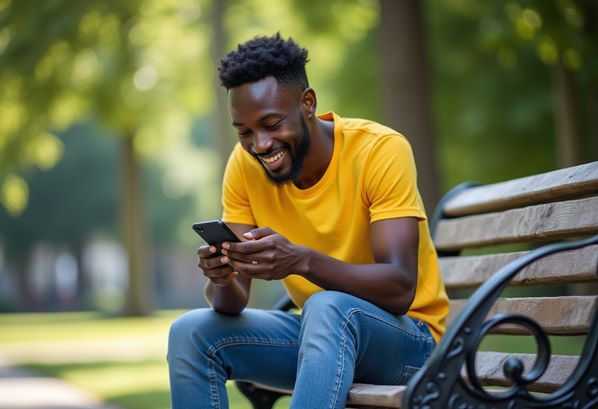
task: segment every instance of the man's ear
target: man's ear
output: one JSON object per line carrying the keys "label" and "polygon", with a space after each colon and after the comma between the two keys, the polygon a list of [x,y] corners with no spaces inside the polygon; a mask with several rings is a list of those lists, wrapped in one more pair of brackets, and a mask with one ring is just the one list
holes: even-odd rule
{"label": "man's ear", "polygon": [[315,91],[311,88],[306,88],[303,92],[301,96],[301,104],[305,115],[309,118],[313,118],[316,113],[317,103],[317,99]]}

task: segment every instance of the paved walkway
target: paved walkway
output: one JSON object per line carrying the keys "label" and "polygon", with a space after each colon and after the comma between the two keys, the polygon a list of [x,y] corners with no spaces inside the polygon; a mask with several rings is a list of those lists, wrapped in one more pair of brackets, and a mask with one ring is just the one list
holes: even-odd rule
{"label": "paved walkway", "polygon": [[114,406],[106,404],[99,399],[59,379],[41,376],[11,365],[0,357],[0,409],[119,409]]}

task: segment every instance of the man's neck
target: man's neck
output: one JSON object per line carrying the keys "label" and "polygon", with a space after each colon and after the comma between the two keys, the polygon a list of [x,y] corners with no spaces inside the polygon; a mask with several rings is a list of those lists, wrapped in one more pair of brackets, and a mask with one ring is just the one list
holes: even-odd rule
{"label": "man's neck", "polygon": [[303,167],[298,179],[294,184],[301,189],[306,189],[316,184],[324,175],[331,161],[334,148],[334,121],[327,121],[316,118],[309,127],[311,135],[311,143],[308,154],[306,155]]}

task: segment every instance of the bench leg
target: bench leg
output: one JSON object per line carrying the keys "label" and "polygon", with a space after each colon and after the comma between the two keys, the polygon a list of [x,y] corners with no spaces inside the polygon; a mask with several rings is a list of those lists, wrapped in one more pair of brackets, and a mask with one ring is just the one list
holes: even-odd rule
{"label": "bench leg", "polygon": [[281,397],[286,395],[282,393],[256,388],[254,384],[247,382],[236,381],[235,383],[237,387],[241,392],[251,403],[254,409],[271,409],[277,400]]}

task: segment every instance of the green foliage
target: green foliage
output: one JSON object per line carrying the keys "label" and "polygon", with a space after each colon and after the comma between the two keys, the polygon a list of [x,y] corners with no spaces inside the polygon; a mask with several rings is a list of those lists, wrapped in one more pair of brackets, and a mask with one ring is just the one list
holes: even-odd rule
{"label": "green foliage", "polygon": [[64,1],[5,1],[0,7],[0,132],[0,173],[1,201],[11,213],[17,214],[23,210],[27,191],[17,173],[20,169],[36,166],[42,169],[51,168],[61,157],[61,146],[54,133],[64,131],[76,122],[92,114],[119,136],[137,135],[137,150],[147,154],[154,153],[163,137],[178,138],[186,136],[191,114],[201,111],[210,103],[210,88],[202,78],[209,70],[209,65],[202,57],[208,46],[206,28],[201,19],[202,2],[188,2],[148,0],[70,2]]}
{"label": "green foliage", "polygon": [[[584,115],[588,89],[583,85],[590,72],[596,73],[597,56],[592,47],[591,21],[596,21],[596,8],[587,1],[534,1],[480,2],[468,0],[450,1],[428,2],[427,14],[435,91],[435,110],[445,189],[467,180],[490,182],[556,169],[554,114],[554,91],[551,65],[560,57],[574,74],[578,88],[576,100],[580,107],[579,115]],[[585,160],[595,160],[596,152],[591,153],[587,137],[583,151]]]}
{"label": "green foliage", "polygon": [[115,222],[117,211],[117,187],[115,183],[117,175],[116,147],[114,141],[98,137],[98,130],[88,125],[79,125],[66,132],[61,140],[61,144],[66,147],[63,159],[55,168],[46,172],[30,169],[24,173],[24,177],[31,190],[29,205],[17,219],[0,210],[0,233],[5,237],[11,239],[6,241],[6,251],[13,261],[22,259],[26,256],[32,243],[32,238],[63,244],[75,248],[82,246],[90,232],[99,231],[109,234],[115,234]]}
{"label": "green foliage", "polygon": [[[7,256],[11,262],[23,261],[36,240],[65,246],[74,251],[82,248],[90,235],[97,234],[114,237],[118,235],[119,168],[117,138],[107,138],[111,133],[90,121],[72,127],[63,134],[59,134],[59,140],[64,150],[63,159],[52,169],[42,172],[34,168],[25,170],[22,175],[31,192],[28,206],[17,218],[0,209],[0,235],[10,239],[5,242]],[[174,198],[167,197],[163,191],[163,168],[155,161],[145,161],[144,166],[145,182],[144,197],[149,213],[151,239],[154,244],[167,247],[177,240],[179,221],[189,213],[194,203],[190,193],[184,193]]]}

